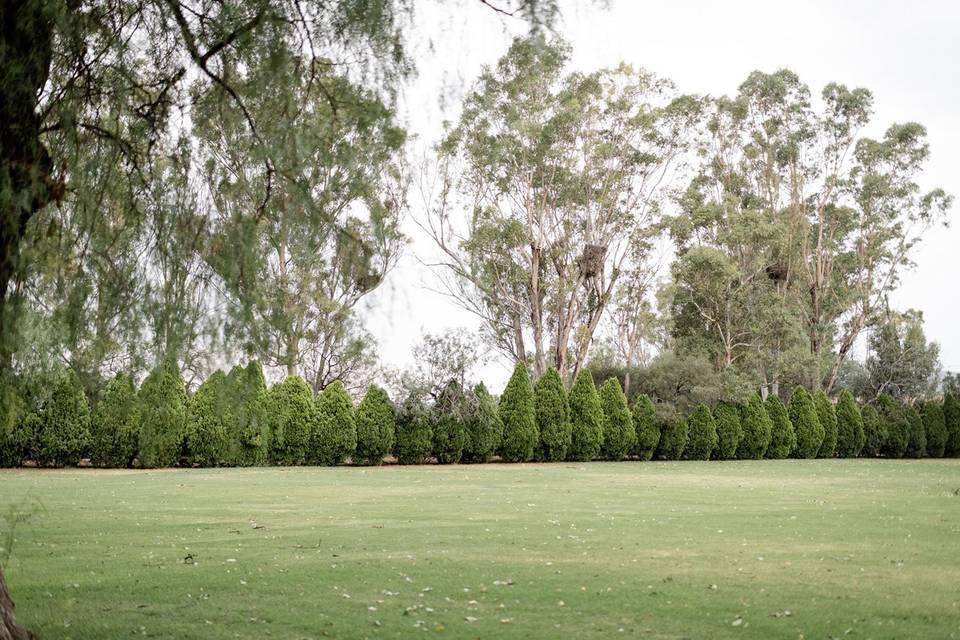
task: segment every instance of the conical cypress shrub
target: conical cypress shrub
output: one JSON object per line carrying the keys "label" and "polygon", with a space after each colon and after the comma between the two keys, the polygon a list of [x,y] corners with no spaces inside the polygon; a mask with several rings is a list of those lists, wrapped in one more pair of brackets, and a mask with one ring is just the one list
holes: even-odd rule
{"label": "conical cypress shrub", "polygon": [[[35,420],[38,424],[40,419],[33,414],[27,411],[27,407],[14,387],[13,381],[4,376],[0,381],[0,468],[20,467],[29,456],[35,439],[33,427],[29,424]],[[27,420],[29,415],[33,415],[33,419]]]}
{"label": "conical cypress shrub", "polygon": [[898,401],[888,394],[881,394],[876,401],[876,406],[882,427],[883,439],[881,447],[882,454],[889,458],[900,458],[904,456],[909,442],[910,428],[905,409]]}
{"label": "conical cypress shrub", "polygon": [[742,437],[737,449],[737,459],[762,459],[770,445],[773,427],[773,422],[767,412],[763,402],[759,395],[754,393],[747,404],[742,409],[741,415]]}
{"label": "conical cypress shrub", "polygon": [[713,409],[713,418],[716,425],[718,444],[712,457],[722,460],[734,459],[741,440],[743,436],[741,421],[741,408],[736,404],[720,401]]}
{"label": "conical cypress shrub", "polygon": [[465,424],[466,438],[461,461],[472,463],[487,463],[500,445],[503,433],[503,424],[498,413],[497,401],[489,392],[483,383],[478,383],[473,390],[473,411],[468,415]]}
{"label": "conical cypress shrub", "polygon": [[844,389],[840,394],[836,408],[837,424],[837,433],[836,456],[845,458],[858,456],[864,445],[864,428],[861,413],[849,390]]}
{"label": "conical cypress shrub", "polygon": [[59,380],[53,390],[50,400],[44,409],[42,417],[42,425],[38,441],[39,445],[39,464],[53,466],[76,465],[89,445],[89,426],[90,422],[89,407],[83,388],[74,372],[69,370]]}
{"label": "conical cypress shrub", "polygon": [[886,437],[885,432],[880,415],[876,408],[872,405],[865,405],[861,410],[861,414],[863,419],[864,437],[864,444],[860,452],[860,457],[877,457],[881,455]]}
{"label": "conical cypress shrub", "polygon": [[433,407],[432,426],[433,439],[432,450],[439,464],[455,464],[461,460],[463,451],[467,441],[467,436],[465,423],[468,416],[472,413],[471,400],[458,383],[453,380],[442,390]]}
{"label": "conical cypress shrub", "polygon": [[178,367],[172,358],[164,358],[146,378],[138,394],[137,411],[139,422],[138,462],[141,467],[152,468],[172,466],[178,462],[186,423],[186,406],[187,398],[185,384]]}
{"label": "conical cypress shrub", "polygon": [[603,443],[601,447],[601,454],[606,460],[621,461],[629,452],[636,442],[636,435],[632,422],[632,417],[626,399],[619,381],[615,376],[606,380],[600,390],[600,398],[603,415]]}
{"label": "conical cypress shrub", "polygon": [[636,436],[633,452],[641,461],[649,461],[656,450],[661,436],[656,420],[655,406],[646,394],[640,394],[635,400],[632,411],[633,424]]}
{"label": "conical cypress shrub", "polygon": [[929,401],[923,405],[922,414],[924,429],[926,437],[926,456],[937,458],[943,457],[945,450],[947,434],[944,415],[942,406],[939,402]]}
{"label": "conical cypress shrub", "polygon": [[290,376],[271,387],[267,395],[267,402],[271,436],[269,456],[273,465],[292,466],[304,464],[308,459],[308,451],[313,452],[311,441],[318,424],[318,415],[311,387],[300,376]]}
{"label": "conical cypress shrub", "polygon": [[341,464],[354,455],[357,448],[358,438],[353,403],[341,381],[337,380],[324,388],[314,401],[317,415],[316,427],[312,431],[310,450],[307,459],[311,464],[330,465]]}
{"label": "conical cypress shrub", "polygon": [[499,412],[504,428],[501,448],[503,461],[512,462],[524,462],[532,459],[539,443],[539,435],[536,419],[536,410],[534,404],[534,393],[525,364],[521,361],[516,364],[514,371],[500,399]]}
{"label": "conical cypress shrub", "polygon": [[816,457],[825,458],[830,458],[835,456],[837,443],[837,437],[838,420],[834,405],[823,390],[820,388],[814,396],[814,403],[818,419],[823,430],[824,436]]}
{"label": "conical cypress shrub", "polygon": [[779,459],[786,458],[796,447],[796,435],[786,407],[777,395],[772,394],[765,400],[765,406],[772,425],[770,443],[765,452],[765,459]]}
{"label": "conical cypress shrub", "polygon": [[227,424],[231,411],[228,400],[227,377],[222,371],[218,370],[206,379],[187,401],[187,418],[185,435],[188,464],[208,467],[222,464],[227,444]]}
{"label": "conical cypress shrub", "polygon": [[261,465],[267,462],[269,450],[270,422],[266,382],[259,362],[255,360],[248,363],[246,367],[235,366],[227,376],[227,401],[228,409],[225,421],[227,436],[224,464],[231,466],[248,466]]}
{"label": "conical cypress shrub", "polygon": [[536,417],[540,438],[538,458],[545,461],[560,461],[565,459],[572,438],[567,397],[561,378],[555,368],[550,368],[540,377],[534,388]]}
{"label": "conical cypress shrub", "polygon": [[905,409],[906,418],[908,425],[908,438],[906,450],[904,456],[908,458],[925,458],[927,445],[924,422],[920,412],[916,407],[910,406]]}
{"label": "conical cypress shrub", "polygon": [[131,466],[137,454],[138,443],[137,394],[133,381],[127,374],[119,373],[105,386],[91,415],[91,462],[97,466],[117,468],[126,468]]}
{"label": "conical cypress shrub", "polygon": [[399,464],[423,464],[431,455],[433,443],[432,420],[430,413],[417,396],[411,395],[402,403],[397,412],[394,448],[394,453]]}
{"label": "conical cypress shrub", "polygon": [[684,458],[692,460],[709,460],[712,453],[717,447],[719,439],[717,435],[716,424],[708,407],[704,404],[699,404],[687,421],[688,427],[688,441],[684,453]]}
{"label": "conical cypress shrub", "polygon": [[357,408],[355,416],[357,439],[355,460],[358,464],[375,465],[381,465],[384,457],[391,452],[394,441],[396,425],[395,420],[395,410],[386,392],[381,388],[375,385],[370,385]]}
{"label": "conical cypress shrub", "polygon": [[600,453],[603,440],[603,411],[598,393],[591,374],[589,370],[582,369],[578,374],[569,395],[569,399],[571,430],[571,443],[567,453],[567,460],[576,461],[589,461],[597,457]]}
{"label": "conical cypress shrub", "polygon": [[813,400],[808,391],[803,386],[797,386],[791,396],[788,408],[788,414],[796,436],[796,444],[793,454],[798,458],[815,458],[824,439],[824,430],[819,421]]}
{"label": "conical cypress shrub", "polygon": [[945,451],[945,456],[955,457],[960,456],[960,401],[952,392],[946,392],[944,399],[944,405],[943,409],[947,436]]}
{"label": "conical cypress shrub", "polygon": [[658,417],[660,436],[655,456],[658,460],[680,460],[684,455],[688,442],[688,421],[671,417]]}

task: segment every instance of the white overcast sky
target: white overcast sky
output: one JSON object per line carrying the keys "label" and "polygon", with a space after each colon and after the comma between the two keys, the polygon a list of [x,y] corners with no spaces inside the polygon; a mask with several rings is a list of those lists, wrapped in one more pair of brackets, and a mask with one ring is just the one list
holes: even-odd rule
{"label": "white overcast sky", "polygon": [[[922,180],[923,187],[939,186],[960,197],[960,1],[822,0],[790,3],[771,0],[666,0],[611,0],[606,10],[588,2],[566,2],[558,30],[573,47],[572,67],[589,71],[626,62],[672,79],[680,91],[711,95],[732,94],[751,71],[790,68],[817,94],[828,81],[869,88],[875,95],[875,115],[869,135],[880,136],[889,123],[916,120],[927,127],[932,156]],[[525,25],[499,17],[476,0],[438,0],[436,4],[418,3],[414,44],[419,73],[403,95],[403,117],[420,145],[430,145],[440,136],[443,121],[456,118],[459,101],[485,65],[494,64]],[[478,322],[449,299],[430,291],[431,275],[417,260],[428,257],[432,247],[412,223],[405,226],[413,240],[400,264],[366,309],[367,326],[379,340],[381,358],[387,366],[401,367],[410,362],[410,350],[423,331],[437,332],[449,327],[475,328]],[[955,205],[950,228],[933,228],[913,254],[917,266],[905,275],[891,302],[896,306],[923,310],[927,337],[940,343],[943,368],[960,372],[960,222]],[[493,361],[477,372],[498,393],[510,372],[506,363]],[[417,216],[418,199],[410,201]]]}

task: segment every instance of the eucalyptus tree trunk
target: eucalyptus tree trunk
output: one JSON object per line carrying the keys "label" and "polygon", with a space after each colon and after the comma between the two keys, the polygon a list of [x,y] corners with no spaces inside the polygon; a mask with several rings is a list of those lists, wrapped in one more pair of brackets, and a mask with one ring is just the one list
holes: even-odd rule
{"label": "eucalyptus tree trunk", "polygon": [[0,640],[28,640],[34,637],[30,632],[16,623],[15,618],[15,606],[9,594],[3,573],[2,568],[0,568]]}

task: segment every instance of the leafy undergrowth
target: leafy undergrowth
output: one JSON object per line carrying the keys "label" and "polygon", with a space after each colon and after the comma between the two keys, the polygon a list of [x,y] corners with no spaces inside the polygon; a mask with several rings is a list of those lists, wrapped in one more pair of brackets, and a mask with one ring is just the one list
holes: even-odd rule
{"label": "leafy undergrowth", "polygon": [[477,638],[590,637],[713,638],[916,638],[960,636],[960,497],[960,461],[789,460],[722,463],[616,463],[426,467],[179,470],[128,472],[22,470],[0,473],[0,513],[29,494],[45,507],[18,529],[7,576],[22,620],[44,638],[400,638],[423,637]]}

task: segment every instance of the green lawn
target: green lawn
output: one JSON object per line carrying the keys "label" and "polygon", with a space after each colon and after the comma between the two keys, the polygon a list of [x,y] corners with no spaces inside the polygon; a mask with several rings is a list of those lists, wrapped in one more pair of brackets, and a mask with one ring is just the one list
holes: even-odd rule
{"label": "green lawn", "polygon": [[787,461],[718,463],[620,463],[403,467],[117,471],[0,471],[0,514],[30,494],[45,510],[19,526],[7,573],[21,620],[45,638],[321,638],[579,638],[629,636],[660,638],[954,638],[960,633],[960,461]]}

